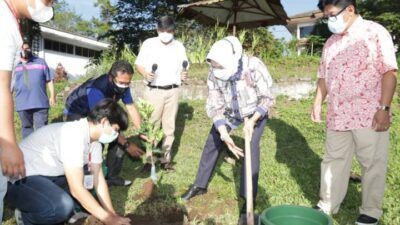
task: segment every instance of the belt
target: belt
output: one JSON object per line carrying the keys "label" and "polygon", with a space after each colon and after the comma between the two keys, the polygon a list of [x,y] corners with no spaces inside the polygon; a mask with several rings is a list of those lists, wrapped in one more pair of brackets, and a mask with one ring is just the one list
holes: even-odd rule
{"label": "belt", "polygon": [[174,88],[178,88],[180,86],[175,84],[163,86],[154,86],[150,84],[146,85],[151,88],[166,90],[169,90]]}

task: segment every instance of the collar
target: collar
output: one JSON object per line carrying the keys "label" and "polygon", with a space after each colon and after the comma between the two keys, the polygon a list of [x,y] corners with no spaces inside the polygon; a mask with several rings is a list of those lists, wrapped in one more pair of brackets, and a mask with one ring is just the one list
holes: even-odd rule
{"label": "collar", "polygon": [[350,35],[356,32],[357,32],[357,31],[361,26],[362,25],[364,20],[363,19],[361,16],[362,15],[356,15],[357,17],[355,21],[353,23],[344,33],[340,34],[337,35],[342,36]]}

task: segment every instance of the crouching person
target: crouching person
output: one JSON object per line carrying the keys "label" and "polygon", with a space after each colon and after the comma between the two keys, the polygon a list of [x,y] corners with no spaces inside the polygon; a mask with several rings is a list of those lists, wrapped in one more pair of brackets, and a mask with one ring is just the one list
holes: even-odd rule
{"label": "crouching person", "polygon": [[[100,143],[109,143],[116,139],[119,132],[128,128],[128,115],[118,104],[111,99],[104,99],[96,105],[86,118],[71,122],[57,123],[42,127],[23,140],[20,144],[26,164],[26,177],[15,181],[9,182],[6,200],[11,205],[21,212],[22,221],[17,220],[18,224],[57,224],[67,221],[73,212],[75,201],[96,218],[108,225],[119,225],[130,224],[130,220],[116,214],[111,201],[109,191],[102,170],[102,147]],[[98,202],[91,193],[91,189],[95,190]]]}

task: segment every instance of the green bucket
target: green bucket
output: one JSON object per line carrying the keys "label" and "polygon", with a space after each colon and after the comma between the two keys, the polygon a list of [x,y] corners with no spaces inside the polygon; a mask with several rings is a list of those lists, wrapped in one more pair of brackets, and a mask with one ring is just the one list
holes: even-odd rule
{"label": "green bucket", "polygon": [[282,205],[280,206],[275,206],[264,210],[260,216],[260,225],[332,225],[333,223],[331,218],[327,215],[321,212],[314,209],[302,206],[286,205]]}

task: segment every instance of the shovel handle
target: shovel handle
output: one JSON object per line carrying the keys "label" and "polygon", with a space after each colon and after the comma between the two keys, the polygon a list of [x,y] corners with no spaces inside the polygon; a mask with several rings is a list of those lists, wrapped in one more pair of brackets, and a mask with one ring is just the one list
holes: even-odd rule
{"label": "shovel handle", "polygon": [[[254,225],[253,201],[253,192],[252,177],[252,173],[251,152],[251,144],[252,134],[245,132],[245,158],[246,166],[245,170],[246,176],[246,211],[247,225]],[[245,124],[247,123],[248,119],[249,118],[245,117]]]}

